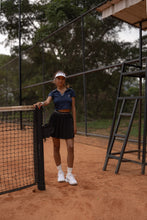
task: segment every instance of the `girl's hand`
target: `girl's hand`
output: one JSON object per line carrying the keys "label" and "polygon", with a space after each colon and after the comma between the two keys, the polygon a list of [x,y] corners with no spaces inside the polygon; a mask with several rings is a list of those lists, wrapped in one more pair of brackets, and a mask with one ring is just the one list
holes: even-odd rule
{"label": "girl's hand", "polygon": [[42,107],[44,103],[42,102],[38,102],[32,105],[35,107],[37,106],[40,110],[41,107],[41,105]]}

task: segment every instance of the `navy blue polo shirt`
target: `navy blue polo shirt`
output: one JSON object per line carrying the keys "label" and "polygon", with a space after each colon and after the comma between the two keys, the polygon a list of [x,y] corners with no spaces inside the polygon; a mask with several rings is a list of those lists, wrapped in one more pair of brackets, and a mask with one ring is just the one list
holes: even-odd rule
{"label": "navy blue polo shirt", "polygon": [[75,97],[75,93],[73,89],[71,88],[67,88],[63,95],[56,89],[50,92],[48,96],[51,96],[55,105],[55,110],[59,111],[58,110],[70,109],[71,111],[72,105],[72,97]]}

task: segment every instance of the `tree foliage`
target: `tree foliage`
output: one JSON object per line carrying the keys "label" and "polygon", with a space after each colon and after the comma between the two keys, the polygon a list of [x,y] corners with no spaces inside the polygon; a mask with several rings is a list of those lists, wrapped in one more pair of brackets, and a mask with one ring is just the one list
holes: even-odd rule
{"label": "tree foliage", "polygon": [[[93,11],[85,16],[83,18],[84,26],[82,35],[82,20],[80,19],[64,28],[64,25],[81,15],[88,10],[97,5],[103,1],[91,0],[47,0],[35,1],[31,4],[29,0],[21,0],[22,7],[22,18],[21,22],[23,59],[22,64],[22,86],[30,85],[42,81],[48,80],[53,78],[53,73],[59,69],[63,70],[68,74],[78,73],[83,71],[83,69],[88,70],[112,64],[136,57],[138,51],[134,45],[134,47],[129,43],[119,42],[117,33],[121,28],[122,22],[111,17],[103,20],[97,11]],[[109,107],[111,110],[114,103],[114,98],[116,93],[119,75],[116,69],[109,71],[103,71],[92,74],[86,76],[88,114],[89,118],[95,115],[95,117],[104,115],[109,115]],[[0,17],[1,21],[0,33],[8,34],[7,44],[14,42],[18,39],[18,0],[5,0],[3,3],[3,9]],[[79,115],[83,110],[83,77],[77,77],[69,80],[69,84],[77,91],[77,102]],[[35,101],[42,98],[42,88],[41,86],[34,89],[23,91],[23,104],[31,104],[32,100]],[[15,83],[9,83],[12,91],[17,87],[18,77],[11,69],[15,69],[15,65],[12,65],[8,71],[8,73],[12,72],[10,79]],[[84,42],[85,66],[84,68],[83,64],[82,37],[83,35],[85,40]],[[18,53],[18,46],[12,46],[12,53],[15,57]],[[46,97],[50,89],[52,89],[52,85],[49,85],[45,92]]]}

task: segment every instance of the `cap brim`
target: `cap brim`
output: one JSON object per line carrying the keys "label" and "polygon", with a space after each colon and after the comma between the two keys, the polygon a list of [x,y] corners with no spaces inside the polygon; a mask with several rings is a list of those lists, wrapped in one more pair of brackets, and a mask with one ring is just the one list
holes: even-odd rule
{"label": "cap brim", "polygon": [[65,73],[61,72],[59,72],[55,75],[55,79],[56,78],[60,76],[64,77],[65,79],[66,77]]}

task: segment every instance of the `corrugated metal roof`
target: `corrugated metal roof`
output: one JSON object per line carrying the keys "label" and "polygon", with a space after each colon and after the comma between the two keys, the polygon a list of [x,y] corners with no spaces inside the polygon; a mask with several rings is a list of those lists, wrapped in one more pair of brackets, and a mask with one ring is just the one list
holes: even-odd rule
{"label": "corrugated metal roof", "polygon": [[146,7],[147,3],[147,0],[108,0],[108,1],[101,5],[97,10],[102,13],[103,18],[107,17],[112,15],[113,16],[132,25],[136,27],[138,27],[140,26],[140,22],[142,22],[142,29],[145,30],[147,29],[147,11]]}

